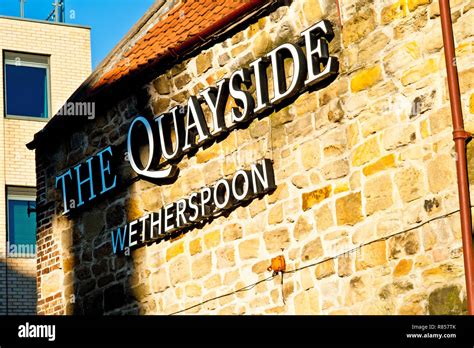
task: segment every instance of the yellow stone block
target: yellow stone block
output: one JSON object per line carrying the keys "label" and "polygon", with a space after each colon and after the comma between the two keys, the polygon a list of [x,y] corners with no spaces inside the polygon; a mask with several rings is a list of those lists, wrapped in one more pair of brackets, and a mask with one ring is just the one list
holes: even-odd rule
{"label": "yellow stone block", "polygon": [[426,138],[431,135],[430,134],[428,122],[428,120],[424,120],[420,122],[420,131],[422,138]]}
{"label": "yellow stone block", "polygon": [[273,225],[279,223],[283,221],[283,209],[282,204],[279,204],[275,206],[269,211],[268,219],[268,223],[269,225]]}
{"label": "yellow stone block", "polygon": [[209,161],[219,156],[221,152],[221,147],[220,143],[214,143],[213,145],[206,149],[197,152],[196,156],[197,162],[198,163],[204,163]]}
{"label": "yellow stone block", "polygon": [[471,114],[474,114],[474,93],[472,94],[471,95],[469,101],[469,110]]}
{"label": "yellow stone block", "polygon": [[204,243],[208,249],[216,246],[220,244],[220,232],[219,230],[215,230],[208,233],[204,236]]}
{"label": "yellow stone block", "polygon": [[403,259],[399,261],[394,270],[393,275],[396,277],[400,277],[408,274],[411,270],[413,265],[413,260]]}
{"label": "yellow stone block", "polygon": [[354,151],[352,159],[352,166],[359,166],[364,164],[380,156],[380,150],[378,142],[376,137],[374,137],[357,147]]}
{"label": "yellow stone block", "polygon": [[438,64],[436,60],[432,58],[426,61],[420,65],[418,65],[406,71],[402,76],[401,81],[404,86],[411,84],[420,80],[424,77],[439,70]]}
{"label": "yellow stone block", "polygon": [[412,11],[416,10],[419,6],[423,5],[430,4],[432,0],[407,0],[408,9],[411,11]]}
{"label": "yellow stone block", "polygon": [[351,44],[359,41],[362,39],[367,37],[369,33],[375,29],[376,25],[376,14],[374,10],[368,6],[361,6],[365,8],[358,10],[349,20],[345,21],[344,25],[342,29],[342,37],[345,48]]}
{"label": "yellow stone block", "polygon": [[352,226],[363,219],[362,213],[361,192],[355,193],[349,194],[336,200],[336,209],[337,221],[338,225],[343,225],[347,224]]}
{"label": "yellow stone block", "polygon": [[334,261],[335,260],[331,259],[317,265],[315,269],[315,274],[317,279],[321,279],[329,276],[335,273],[335,266]]}
{"label": "yellow stone block", "polygon": [[394,154],[390,154],[381,158],[375,162],[364,167],[363,169],[363,173],[365,176],[369,176],[376,173],[389,168],[393,168],[395,165],[395,156]]}
{"label": "yellow stone block", "polygon": [[189,243],[189,248],[191,256],[201,252],[202,251],[201,240],[202,239],[198,238],[193,240]]}
{"label": "yellow stone block", "polygon": [[328,186],[307,193],[303,193],[302,198],[303,203],[301,208],[305,211],[310,209],[315,205],[327,198],[331,195],[332,190],[332,186],[328,184]]}
{"label": "yellow stone block", "polygon": [[356,143],[357,144],[359,136],[359,130],[357,122],[356,122],[349,124],[346,131],[347,137],[347,142],[349,147],[353,147]]}
{"label": "yellow stone block", "polygon": [[462,70],[459,74],[459,81],[461,94],[463,94],[474,87],[474,67],[471,68],[463,71]]}
{"label": "yellow stone block", "polygon": [[335,194],[347,191],[349,190],[349,185],[346,181],[346,183],[341,183],[336,186],[334,190],[334,194]]}
{"label": "yellow stone block", "polygon": [[403,50],[410,55],[413,59],[417,59],[421,57],[421,54],[420,49],[416,41],[413,41],[406,44],[402,47]]}
{"label": "yellow stone block", "polygon": [[318,0],[307,0],[303,2],[303,6],[302,9],[308,23],[315,23],[316,21],[321,19],[323,15],[323,11],[322,11]]}
{"label": "yellow stone block", "polygon": [[455,49],[455,53],[456,57],[458,57],[471,54],[474,53],[474,42],[462,42],[464,43],[460,43]]}
{"label": "yellow stone block", "polygon": [[381,20],[382,24],[387,24],[391,22],[396,19],[402,18],[402,17],[406,16],[407,12],[406,0],[400,0],[402,1],[398,1],[391,5],[389,5],[383,8],[381,14]]}
{"label": "yellow stone block", "polygon": [[358,92],[366,89],[374,85],[382,79],[382,74],[381,67],[378,65],[371,67],[360,71],[355,74],[350,83],[352,92]]}
{"label": "yellow stone block", "polygon": [[247,30],[247,37],[250,38],[254,36],[255,34],[259,32],[259,24],[257,23],[253,23],[255,24],[250,25],[248,29]]}
{"label": "yellow stone block", "polygon": [[386,249],[386,243],[383,239],[382,241],[378,241],[367,245],[362,248],[360,254],[357,255],[356,264],[356,269],[357,271],[385,264],[387,262]]}
{"label": "yellow stone block", "polygon": [[184,253],[184,243],[183,241],[179,241],[179,242],[174,243],[167,249],[166,254],[166,261],[168,261],[176,256],[181,254]]}

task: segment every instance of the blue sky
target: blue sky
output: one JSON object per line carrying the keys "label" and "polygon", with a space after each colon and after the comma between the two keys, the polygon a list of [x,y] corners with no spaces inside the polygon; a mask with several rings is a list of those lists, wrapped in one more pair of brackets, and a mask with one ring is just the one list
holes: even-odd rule
{"label": "blue sky", "polygon": [[[153,4],[154,0],[66,0],[66,23],[86,25],[91,27],[91,38],[92,60],[93,69],[95,68],[145,12]],[[52,4],[55,0],[26,0],[25,9],[25,17],[35,19],[45,19],[53,9]],[[0,15],[13,16],[20,16],[20,0],[0,0]]]}

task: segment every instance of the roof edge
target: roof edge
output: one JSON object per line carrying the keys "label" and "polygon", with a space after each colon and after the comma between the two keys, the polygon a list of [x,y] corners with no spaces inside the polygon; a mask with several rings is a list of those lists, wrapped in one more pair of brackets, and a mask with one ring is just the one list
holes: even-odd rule
{"label": "roof edge", "polygon": [[[179,47],[175,48],[173,53],[181,55],[184,57],[194,53],[198,49],[224,34],[233,28],[248,20],[248,18],[256,13],[264,12],[267,8],[275,6],[281,5],[281,0],[267,2],[264,0],[265,5],[259,8],[259,5],[262,5],[262,0],[248,0],[246,5],[234,11],[228,16],[221,19],[212,25],[204,29],[200,34],[190,38],[182,43]],[[71,101],[78,97],[88,98],[95,97],[104,92],[104,88],[93,91],[91,84],[92,76],[89,77],[73,94],[67,101]],[[54,116],[43,129],[36,133],[33,140],[26,145],[28,149],[32,150],[36,149],[38,141],[53,129],[57,120]],[[112,85],[107,87],[111,88],[119,86],[125,81],[119,80]],[[147,69],[154,68],[157,62],[153,62],[152,67],[148,66]],[[142,70],[131,73],[135,76]]]}
{"label": "roof edge", "polygon": [[83,29],[91,30],[91,27],[86,25],[76,24],[70,23],[58,22],[42,20],[35,19],[25,18],[10,16],[0,15],[0,19],[4,19],[20,21],[31,22],[41,24],[59,25],[60,26],[71,27]]}

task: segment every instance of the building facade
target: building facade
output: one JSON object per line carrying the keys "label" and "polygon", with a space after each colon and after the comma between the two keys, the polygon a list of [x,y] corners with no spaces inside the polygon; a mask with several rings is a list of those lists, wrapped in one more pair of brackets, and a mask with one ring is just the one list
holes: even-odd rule
{"label": "building facade", "polygon": [[[96,103],[97,117],[92,120],[55,117],[28,146],[36,151],[38,244],[38,313],[47,314],[465,314],[465,285],[454,153],[438,3],[430,0],[386,1],[331,0],[237,1],[180,1],[161,13],[157,4],[70,101]],[[452,1],[453,24],[466,130],[474,130],[473,2],[466,0]]]}
{"label": "building facade", "polygon": [[0,315],[29,314],[36,313],[36,225],[35,208],[36,186],[35,155],[24,146],[46,123],[57,111],[90,73],[91,69],[90,44],[90,28],[48,22],[6,17],[0,17],[0,46],[2,65],[0,72],[0,111],[2,115],[0,122],[0,288]]}

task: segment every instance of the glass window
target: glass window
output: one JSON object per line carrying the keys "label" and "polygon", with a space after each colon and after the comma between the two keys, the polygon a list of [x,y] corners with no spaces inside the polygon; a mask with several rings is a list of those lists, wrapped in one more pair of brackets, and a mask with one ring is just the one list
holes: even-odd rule
{"label": "glass window", "polygon": [[8,203],[7,207],[8,211],[8,218],[7,222],[8,226],[8,251],[10,257],[35,257],[36,251],[36,221],[35,202],[35,198],[31,193],[32,189],[26,189],[22,188],[18,189],[12,188],[8,188]]}
{"label": "glass window", "polygon": [[4,58],[5,94],[6,117],[22,117],[45,118],[49,118],[49,58],[45,56],[34,55],[9,52],[5,52]]}

